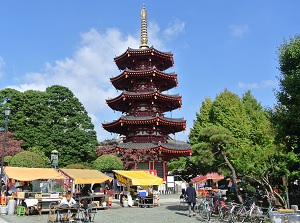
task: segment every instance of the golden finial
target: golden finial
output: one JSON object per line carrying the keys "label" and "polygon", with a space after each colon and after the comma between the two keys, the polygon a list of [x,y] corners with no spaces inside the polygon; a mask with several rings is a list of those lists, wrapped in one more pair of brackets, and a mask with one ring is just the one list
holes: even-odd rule
{"label": "golden finial", "polygon": [[141,11],[141,42],[140,49],[147,48],[149,48],[147,44],[148,44],[147,26],[147,14],[146,9],[144,4],[143,3],[143,7]]}

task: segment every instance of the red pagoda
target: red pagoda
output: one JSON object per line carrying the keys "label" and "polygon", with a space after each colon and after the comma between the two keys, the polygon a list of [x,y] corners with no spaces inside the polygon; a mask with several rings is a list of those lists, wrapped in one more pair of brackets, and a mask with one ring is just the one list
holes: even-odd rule
{"label": "red pagoda", "polygon": [[167,171],[167,162],[174,158],[190,156],[192,151],[189,144],[184,142],[172,139],[169,135],[185,130],[186,126],[186,121],[182,118],[175,118],[165,117],[164,113],[172,111],[181,107],[182,101],[181,97],[177,94],[173,95],[162,93],[177,86],[177,75],[174,73],[165,73],[166,70],[174,65],[173,54],[169,52],[161,52],[152,47],[148,47],[147,20],[147,16],[145,6],[143,6],[141,13],[141,44],[139,49],[128,48],[126,52],[114,59],[117,66],[122,72],[117,76],[110,79],[111,82],[116,89],[123,92],[115,98],[106,100],[109,107],[116,111],[122,112],[121,117],[117,120],[103,123],[103,128],[110,132],[119,134],[123,140],[113,147],[114,153],[122,159],[126,169],[156,170],[158,176],[166,179]]}

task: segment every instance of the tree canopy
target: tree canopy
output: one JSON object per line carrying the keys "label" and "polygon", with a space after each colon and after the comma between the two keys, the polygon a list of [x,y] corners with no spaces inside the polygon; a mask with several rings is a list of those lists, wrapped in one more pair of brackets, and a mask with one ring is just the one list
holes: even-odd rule
{"label": "tree canopy", "polygon": [[265,170],[265,163],[269,157],[275,154],[276,150],[273,143],[274,139],[274,132],[270,121],[268,113],[256,100],[248,90],[241,98],[226,89],[217,96],[214,101],[207,99],[203,102],[199,113],[196,113],[196,120],[190,134],[190,142],[192,146],[193,152],[191,159],[195,164],[201,166],[206,172],[210,171],[221,172],[227,175],[246,175],[256,180],[260,179],[262,174]]}
{"label": "tree canopy", "polygon": [[93,163],[93,168],[98,170],[102,172],[105,172],[115,170],[122,170],[123,168],[123,163],[120,158],[114,155],[108,154],[104,154],[106,155],[99,156]]}
{"label": "tree canopy", "polygon": [[47,165],[42,157],[38,154],[33,152],[25,151],[17,154],[11,158],[9,164],[10,166],[19,167],[38,168],[43,168],[47,167]]}
{"label": "tree canopy", "polygon": [[277,142],[285,144],[288,151],[293,151],[298,154],[300,153],[300,84],[300,35],[296,35],[295,37],[291,37],[288,42],[286,39],[278,48],[279,69],[281,73],[278,78],[279,82],[279,89],[276,93],[276,97],[278,102],[273,111],[273,121],[278,131]]}
{"label": "tree canopy", "polygon": [[14,139],[23,140],[22,149],[27,150],[34,147],[45,153],[46,157],[50,157],[51,151],[56,149],[59,153],[59,166],[64,166],[73,163],[77,163],[90,162],[96,159],[96,154],[95,149],[98,143],[92,122],[84,107],[68,88],[59,85],[55,85],[47,88],[45,92],[30,90],[22,93],[13,89],[5,89],[0,92],[0,102],[9,99],[7,103],[12,112],[10,119],[9,130],[15,133]]}

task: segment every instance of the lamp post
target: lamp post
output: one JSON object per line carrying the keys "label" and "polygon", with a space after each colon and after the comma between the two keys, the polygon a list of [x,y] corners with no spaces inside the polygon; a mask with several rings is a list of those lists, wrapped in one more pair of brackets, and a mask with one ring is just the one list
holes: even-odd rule
{"label": "lamp post", "polygon": [[3,144],[1,158],[1,176],[0,183],[1,197],[2,195],[2,185],[3,171],[4,167],[3,169],[4,163],[4,156],[6,145],[6,136],[7,130],[8,116],[10,115],[11,111],[9,107],[7,107],[4,109],[5,117],[5,127],[4,131]]}

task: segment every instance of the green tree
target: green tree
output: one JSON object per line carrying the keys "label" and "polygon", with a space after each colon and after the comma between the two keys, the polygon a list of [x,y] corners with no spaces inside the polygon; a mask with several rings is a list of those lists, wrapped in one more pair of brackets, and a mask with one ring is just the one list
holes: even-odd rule
{"label": "green tree", "polygon": [[49,158],[52,150],[57,150],[59,153],[59,165],[64,166],[73,163],[90,163],[96,159],[96,148],[98,143],[92,122],[84,107],[68,88],[59,85],[55,85],[47,88],[45,92],[29,90],[23,93],[10,89],[6,89],[0,92],[0,98],[3,102],[10,96],[10,100],[7,102],[12,110],[10,118],[10,130],[15,133],[15,138],[23,141],[22,148],[25,150],[35,147],[44,153]]}
{"label": "green tree", "polygon": [[25,151],[23,152],[21,152],[12,157],[9,164],[11,165],[9,166],[19,167],[38,168],[44,168],[46,167],[46,163],[45,163],[43,158],[38,154],[33,152]]}
{"label": "green tree", "polygon": [[113,155],[109,155],[105,154],[106,155],[99,156],[93,163],[93,169],[100,170],[98,171],[105,172],[115,170],[122,170],[123,168],[123,163],[119,157]]}
{"label": "green tree", "polygon": [[73,163],[90,162],[96,158],[96,154],[95,150],[98,143],[94,126],[91,121],[91,120],[83,106],[70,90],[64,87],[55,85],[46,89],[46,93],[48,102],[48,113],[46,116],[47,124],[50,134],[48,139],[52,143],[46,152],[48,153],[55,149],[59,151],[59,164],[64,165]]}
{"label": "green tree", "polygon": [[275,153],[275,148],[273,144],[274,138],[274,132],[270,123],[268,114],[251,94],[250,92],[246,92],[241,98],[225,89],[225,91],[216,96],[216,98],[209,107],[207,100],[200,109],[200,113],[197,115],[197,119],[194,123],[195,128],[191,129],[192,137],[191,143],[193,151],[192,161],[205,169],[212,171],[221,172],[225,174],[230,174],[234,177],[238,175],[243,175],[256,181],[260,181],[261,177],[265,170],[265,163],[269,157]]}
{"label": "green tree", "polygon": [[293,151],[298,154],[300,153],[300,84],[300,35],[296,35],[295,37],[291,37],[288,42],[286,39],[278,48],[279,69],[281,73],[278,78],[279,82],[279,89],[276,93],[276,97],[278,102],[273,111],[273,121],[278,131],[277,139],[279,143],[284,143],[288,151]]}

